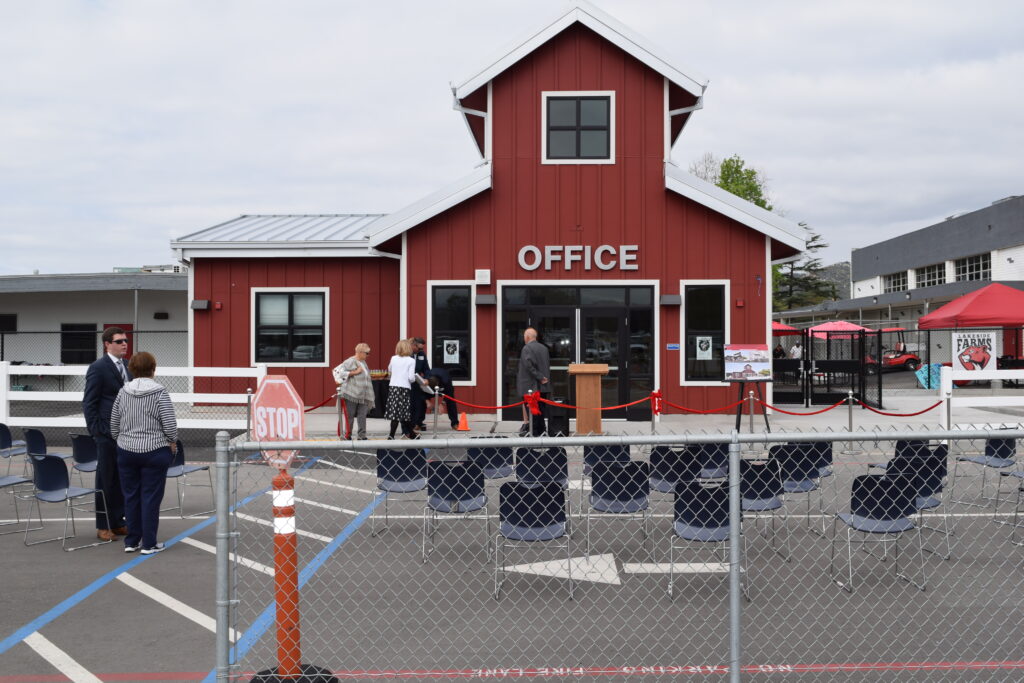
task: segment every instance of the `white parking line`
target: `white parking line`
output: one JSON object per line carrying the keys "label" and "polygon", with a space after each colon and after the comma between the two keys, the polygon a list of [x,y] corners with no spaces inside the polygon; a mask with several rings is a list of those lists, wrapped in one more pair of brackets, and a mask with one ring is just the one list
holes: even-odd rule
{"label": "white parking line", "polygon": [[[274,576],[274,569],[268,566],[232,553],[230,556],[231,561],[236,562],[240,565],[261,572],[270,576]],[[183,543],[216,555],[217,551],[216,547],[202,542],[189,537],[186,537],[180,540]]]}
{"label": "white parking line", "polygon": [[[373,471],[369,469],[361,469],[353,468],[321,459],[318,464],[326,465],[341,470],[360,474],[369,475],[373,473]],[[341,452],[356,453],[359,453],[355,451],[343,451]]]}
{"label": "white parking line", "polygon": [[299,479],[320,485],[366,494],[375,494],[376,491],[368,489],[359,488],[336,483],[323,481],[307,475],[301,475],[296,479]]}
{"label": "white parking line", "polygon": [[[359,515],[358,511],[340,507],[304,498],[295,497],[293,501],[297,504],[300,503],[314,507],[321,508],[354,516]],[[273,491],[268,491],[266,495],[272,495]]]}
{"label": "white parking line", "polygon": [[[172,596],[143,582],[127,573],[122,573],[116,577],[119,581],[195,623],[212,632],[216,633],[216,623],[215,619],[183,603]],[[237,640],[238,633],[232,629],[231,638],[233,642]]]}
{"label": "white parking line", "polygon": [[[266,526],[273,527],[273,522],[269,520],[263,519],[245,514],[236,512],[236,518],[252,522]],[[311,538],[326,543],[332,542],[334,538],[299,529],[295,532],[301,536]]]}
{"label": "white parking line", "polygon": [[104,683],[99,679],[75,661],[37,631],[25,637],[24,642],[73,683]]}

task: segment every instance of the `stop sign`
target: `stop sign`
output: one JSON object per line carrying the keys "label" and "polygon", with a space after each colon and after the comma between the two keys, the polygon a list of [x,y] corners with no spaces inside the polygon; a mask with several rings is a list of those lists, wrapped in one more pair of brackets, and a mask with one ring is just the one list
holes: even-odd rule
{"label": "stop sign", "polygon": [[[304,413],[304,403],[286,375],[268,375],[262,379],[253,400],[253,433],[257,441],[282,441],[303,440],[305,436]],[[288,467],[298,452],[296,449],[282,451],[263,451],[263,456],[269,465],[284,469]]]}

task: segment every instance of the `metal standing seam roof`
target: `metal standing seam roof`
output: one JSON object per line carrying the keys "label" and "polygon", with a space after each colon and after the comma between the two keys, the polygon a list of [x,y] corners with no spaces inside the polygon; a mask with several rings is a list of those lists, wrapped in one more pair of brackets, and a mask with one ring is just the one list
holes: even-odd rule
{"label": "metal standing seam roof", "polygon": [[179,238],[171,244],[184,246],[208,243],[247,243],[316,242],[367,242],[368,226],[386,214],[327,214],[323,215],[245,215],[218,225]]}

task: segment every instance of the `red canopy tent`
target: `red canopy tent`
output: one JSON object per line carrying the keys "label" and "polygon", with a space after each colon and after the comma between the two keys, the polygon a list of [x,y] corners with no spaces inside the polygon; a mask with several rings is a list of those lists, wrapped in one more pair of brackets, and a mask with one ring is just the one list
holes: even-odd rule
{"label": "red canopy tent", "polygon": [[958,298],[928,314],[921,317],[918,321],[918,329],[997,327],[1024,327],[1024,292],[999,283],[994,283]]}
{"label": "red canopy tent", "polygon": [[870,330],[870,329],[844,320],[826,322],[809,328],[815,338],[823,339],[830,338],[838,338],[851,337],[854,335],[844,335],[839,333],[846,332],[850,332]]}
{"label": "red canopy tent", "polygon": [[796,335],[801,334],[799,330],[791,326],[780,323],[776,321],[772,321],[772,336],[779,336]]}

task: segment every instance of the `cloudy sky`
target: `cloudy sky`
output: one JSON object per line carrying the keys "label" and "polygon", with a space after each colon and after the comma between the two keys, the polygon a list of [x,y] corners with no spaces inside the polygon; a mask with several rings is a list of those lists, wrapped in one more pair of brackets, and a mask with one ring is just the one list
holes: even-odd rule
{"label": "cloudy sky", "polygon": [[[507,43],[522,37],[565,5],[560,0],[218,1],[52,1],[0,3],[0,274],[102,272],[115,267],[172,262],[168,241],[246,213],[388,213],[464,175],[479,160],[463,123],[451,108],[450,81],[460,81]],[[596,0],[595,4],[658,45],[679,67],[710,79],[705,101],[674,149],[674,160],[684,167],[704,153],[741,156],[768,176],[772,201],[791,219],[806,222],[832,245],[823,255],[826,263],[848,259],[851,250],[1024,191],[1024,4],[1016,0],[782,2],[699,0]]]}

